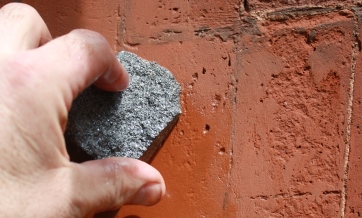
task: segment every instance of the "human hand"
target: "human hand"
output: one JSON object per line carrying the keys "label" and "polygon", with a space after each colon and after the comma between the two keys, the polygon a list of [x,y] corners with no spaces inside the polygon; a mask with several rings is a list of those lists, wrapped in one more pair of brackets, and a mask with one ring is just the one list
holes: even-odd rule
{"label": "human hand", "polygon": [[81,91],[94,82],[100,88],[110,91],[118,91],[127,87],[129,78],[127,72],[119,63],[105,39],[97,33],[85,30],[77,30],[56,39],[52,38],[44,22],[34,9],[24,4],[15,3],[7,5],[0,9],[0,170],[0,217],[90,217],[99,212],[117,209],[125,204],[151,205],[157,203],[165,192],[165,185],[162,177],[156,169],[141,161],[125,158],[113,158],[91,161],[80,164],[70,162],[63,135],[67,121],[67,115],[73,100]]}

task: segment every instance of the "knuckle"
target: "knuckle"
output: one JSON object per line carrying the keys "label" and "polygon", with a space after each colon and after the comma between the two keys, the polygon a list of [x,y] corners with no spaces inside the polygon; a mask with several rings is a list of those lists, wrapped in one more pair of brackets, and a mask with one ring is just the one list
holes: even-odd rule
{"label": "knuckle", "polygon": [[71,31],[68,35],[67,33],[66,37],[65,37],[69,47],[70,48],[74,49],[76,53],[81,54],[91,55],[98,54],[104,49],[109,47],[108,43],[104,37],[100,34],[96,32],[88,30],[80,29],[79,29]]}
{"label": "knuckle", "polygon": [[108,185],[107,186],[108,188],[104,190],[104,197],[107,199],[112,199],[115,201],[119,200],[119,198],[124,191],[124,184],[122,176],[122,165],[114,161],[108,159],[104,159],[103,161],[102,159],[104,170],[104,175],[106,179]]}
{"label": "knuckle", "polygon": [[93,31],[82,29],[78,29],[71,31],[67,36],[75,43],[77,43],[81,45],[85,44],[92,45],[93,47],[97,46],[98,47],[108,46],[108,43],[104,37],[99,33]]}
{"label": "knuckle", "polygon": [[77,60],[75,63],[77,68],[81,68],[83,72],[91,72],[95,67],[99,70],[106,70],[108,62],[110,58],[111,50],[109,45],[105,38],[100,34],[96,32],[88,30],[78,29],[71,32],[64,36],[64,44],[67,49],[67,53],[70,59]]}
{"label": "knuckle", "polygon": [[120,188],[119,192],[123,192],[126,187],[125,186],[124,180],[131,175],[137,171],[137,167],[134,165],[126,161],[120,161],[113,158],[107,158],[109,159],[104,159],[105,172],[106,172],[109,182],[115,187],[119,187]]}
{"label": "knuckle", "polygon": [[26,4],[18,3],[10,3],[1,8],[1,14],[9,19],[16,20],[16,21],[23,20],[29,21],[30,20],[38,20],[40,17],[39,13],[32,7]]}
{"label": "knuckle", "polygon": [[93,38],[97,40],[105,40],[105,38],[99,33],[91,30],[83,29],[77,29],[73,30],[68,34],[73,35],[74,35],[78,37],[82,37]]}
{"label": "knuckle", "polygon": [[112,184],[116,185],[119,176],[122,170],[123,166],[119,162],[110,160],[111,159],[105,159],[105,163],[104,161],[105,167],[105,171],[107,174],[107,176],[112,183]]}

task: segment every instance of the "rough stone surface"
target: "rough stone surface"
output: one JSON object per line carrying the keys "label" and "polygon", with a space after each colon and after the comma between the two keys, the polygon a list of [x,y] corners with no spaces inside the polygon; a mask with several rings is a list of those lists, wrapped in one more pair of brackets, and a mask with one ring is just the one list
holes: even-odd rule
{"label": "rough stone surface", "polygon": [[113,156],[137,158],[147,161],[152,157],[154,153],[162,144],[176,123],[181,112],[179,95],[181,90],[180,86],[168,70],[154,62],[149,62],[140,58],[135,54],[128,52],[121,52],[116,56],[130,74],[130,87],[123,92],[113,93],[100,90],[93,86],[84,91],[74,102],[69,115],[69,119],[65,136],[68,148],[71,146],[78,146],[90,156],[96,159],[104,158]]}

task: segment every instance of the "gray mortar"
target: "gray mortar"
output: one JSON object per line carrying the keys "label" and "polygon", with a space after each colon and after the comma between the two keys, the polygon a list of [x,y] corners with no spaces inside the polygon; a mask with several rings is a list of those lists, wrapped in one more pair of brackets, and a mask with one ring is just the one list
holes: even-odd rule
{"label": "gray mortar", "polygon": [[[130,52],[121,52],[116,56],[130,74],[130,85],[128,89],[122,92],[113,93],[100,90],[93,86],[87,89],[74,101],[69,114],[69,118],[65,135],[68,151],[72,159],[79,162],[89,159],[99,159],[113,156],[124,157],[129,157],[149,161],[164,141],[176,123],[181,112],[180,101],[180,94],[181,88],[170,71],[154,62],[147,61]],[[79,157],[83,155],[89,156],[84,158]]]}

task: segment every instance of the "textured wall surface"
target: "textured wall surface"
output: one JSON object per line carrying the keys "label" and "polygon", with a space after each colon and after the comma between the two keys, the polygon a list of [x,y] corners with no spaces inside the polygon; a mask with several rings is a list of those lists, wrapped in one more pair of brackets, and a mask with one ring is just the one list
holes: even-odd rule
{"label": "textured wall surface", "polygon": [[117,52],[121,50],[131,51],[148,60],[156,61],[170,70],[182,86],[182,114],[176,127],[152,163],[164,176],[167,186],[167,196],[155,207],[124,206],[117,217],[296,217],[362,217],[362,68],[361,39],[362,5],[359,1],[299,0],[166,0],[148,1],[126,0],[103,0],[55,1],[25,0],[39,10],[55,37],[66,33],[74,28],[88,28],[102,33]]}

